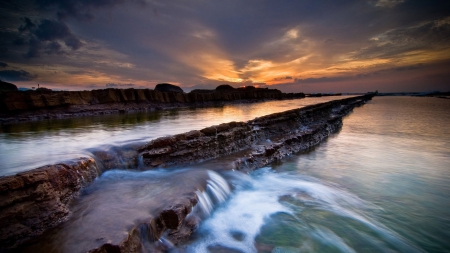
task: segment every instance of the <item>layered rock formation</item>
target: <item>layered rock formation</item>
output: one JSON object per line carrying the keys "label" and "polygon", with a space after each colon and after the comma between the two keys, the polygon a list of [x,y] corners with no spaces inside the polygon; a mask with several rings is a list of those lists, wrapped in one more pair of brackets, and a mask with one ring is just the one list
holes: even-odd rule
{"label": "layered rock formation", "polygon": [[168,84],[161,84],[157,90],[141,89],[109,89],[86,91],[53,91],[45,89],[24,91],[0,91],[0,122],[20,121],[53,118],[98,114],[98,113],[105,114],[132,111],[159,109],[166,107],[183,106],[199,106],[214,103],[223,103],[242,100],[253,101],[268,99],[285,99],[300,98],[304,97],[304,93],[282,93],[278,90],[268,89],[237,89],[230,92],[217,91],[213,91],[205,93],[199,92],[183,93],[179,87]]}
{"label": "layered rock formation", "polygon": [[[150,167],[165,167],[180,164],[196,163],[201,161],[228,155],[246,149],[255,148],[248,157],[243,157],[241,162],[236,162],[236,168],[242,168],[244,164],[250,168],[260,167],[279,158],[291,153],[306,149],[318,143],[341,126],[343,116],[356,106],[364,103],[370,96],[350,98],[320,104],[273,114],[254,119],[247,122],[231,122],[172,136],[162,137],[152,141],[139,150],[143,163]],[[274,144],[266,145],[257,145],[270,139]]]}
{"label": "layered rock formation", "polygon": [[1,226],[0,233],[0,240],[2,247],[13,247],[32,237],[39,235],[49,228],[53,227],[66,220],[69,214],[69,204],[72,199],[77,196],[81,188],[91,182],[101,174],[101,170],[92,158],[82,158],[62,164],[49,165],[8,177],[0,177],[0,222]]}
{"label": "layered rock formation", "polygon": [[[70,213],[70,200],[77,196],[81,188],[88,184],[105,170],[112,168],[117,168],[118,164],[127,169],[140,161],[145,165],[145,169],[195,163],[235,153],[239,151],[246,153],[234,161],[234,169],[255,169],[266,165],[287,155],[307,149],[319,143],[341,127],[343,117],[355,107],[363,104],[373,97],[369,95],[343,99],[269,115],[246,122],[231,122],[172,136],[158,138],[139,148],[130,148],[120,151],[121,159],[117,159],[108,151],[96,155],[97,162],[91,158],[82,158],[68,163],[46,166],[12,176],[0,177],[0,221],[2,225],[0,232],[1,248],[11,248],[67,220]],[[195,229],[197,220],[185,219],[199,200],[193,192],[184,196],[176,203],[165,208],[152,219],[131,228],[121,241],[115,244],[105,243],[90,252],[139,252],[143,246],[142,239],[152,243],[157,241],[165,232],[174,243],[185,240]],[[116,94],[108,91],[106,95]]]}

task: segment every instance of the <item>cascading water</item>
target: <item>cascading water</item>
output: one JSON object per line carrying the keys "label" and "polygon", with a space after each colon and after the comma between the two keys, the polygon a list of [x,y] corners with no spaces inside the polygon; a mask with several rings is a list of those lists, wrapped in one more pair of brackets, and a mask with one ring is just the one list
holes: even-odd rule
{"label": "cascading water", "polygon": [[198,202],[197,206],[206,217],[210,215],[215,206],[222,203],[226,201],[230,194],[231,190],[227,182],[221,175],[214,171],[208,170],[209,179],[207,180],[207,184],[206,191],[197,190],[196,193],[198,197]]}

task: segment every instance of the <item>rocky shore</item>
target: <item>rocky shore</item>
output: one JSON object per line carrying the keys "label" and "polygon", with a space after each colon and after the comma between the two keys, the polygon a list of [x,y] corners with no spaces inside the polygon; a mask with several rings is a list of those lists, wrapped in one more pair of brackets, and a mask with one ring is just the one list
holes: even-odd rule
{"label": "rocky shore", "polygon": [[[240,154],[228,169],[247,170],[259,168],[293,153],[306,150],[316,145],[342,127],[342,118],[354,108],[363,104],[372,98],[372,94],[333,101],[265,116],[246,122],[231,122],[185,133],[156,139],[141,147],[128,148],[119,156],[106,152],[99,154],[95,158],[83,158],[60,164],[50,165],[15,175],[0,178],[0,221],[1,225],[0,234],[1,250],[7,252],[40,235],[46,231],[66,221],[70,218],[73,199],[79,195],[80,190],[106,170],[114,168],[132,168],[149,169],[194,164],[211,159],[234,154]],[[147,247],[152,247],[156,251],[164,251],[163,245],[157,245],[159,240],[163,235],[175,244],[185,241],[196,228],[198,220],[189,215],[199,200],[195,191],[188,191],[171,205],[162,207],[148,220],[135,224],[121,240],[100,242],[88,252],[138,252]],[[105,94],[118,94],[116,90],[107,90]]]}
{"label": "rocky shore", "polygon": [[85,91],[55,91],[41,88],[37,90],[21,91],[0,91],[0,123],[7,123],[58,118],[64,118],[82,116],[119,113],[154,110],[175,107],[194,107],[240,102],[253,102],[267,100],[275,100],[301,98],[306,96],[302,93],[283,93],[279,90],[273,89],[248,87],[235,89],[195,90],[185,94],[179,87],[168,84],[163,84],[154,90],[146,89],[108,89]]}

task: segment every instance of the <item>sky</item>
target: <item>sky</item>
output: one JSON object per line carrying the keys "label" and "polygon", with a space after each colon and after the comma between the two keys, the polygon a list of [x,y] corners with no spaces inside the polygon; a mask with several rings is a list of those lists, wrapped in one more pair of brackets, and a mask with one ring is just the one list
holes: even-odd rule
{"label": "sky", "polygon": [[377,90],[381,92],[411,92],[450,91],[450,1],[444,0],[217,0],[0,0],[0,79],[27,88],[38,86],[63,90],[86,90],[110,88],[154,88],[157,83],[173,83],[188,91],[195,89],[212,89],[222,84],[229,84],[235,87],[249,86],[276,88],[286,92],[365,92]]}

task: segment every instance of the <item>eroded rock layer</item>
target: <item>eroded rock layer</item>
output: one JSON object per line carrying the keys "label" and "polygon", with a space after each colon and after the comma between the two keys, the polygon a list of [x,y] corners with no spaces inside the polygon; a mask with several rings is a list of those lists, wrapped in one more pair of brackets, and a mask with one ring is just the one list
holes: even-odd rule
{"label": "eroded rock layer", "polygon": [[0,177],[0,224],[2,224],[0,230],[0,240],[2,247],[13,247],[30,238],[41,234],[49,228],[53,227],[66,220],[69,214],[69,204],[72,199],[78,195],[80,189],[88,184],[101,174],[101,171],[92,158],[80,158],[64,164],[48,165],[29,171],[18,174],[14,176]]}
{"label": "eroded rock layer", "polygon": [[[195,163],[227,155],[247,149],[253,149],[252,154],[241,159],[234,164],[236,169],[245,167],[256,168],[295,152],[306,149],[317,144],[339,128],[342,124],[342,117],[355,107],[366,102],[372,96],[363,96],[339,100],[273,114],[254,119],[247,122],[231,122],[172,136],[162,137],[151,141],[139,150],[143,163],[149,167],[166,167],[181,164]],[[264,145],[258,145],[268,141],[272,142]]]}

